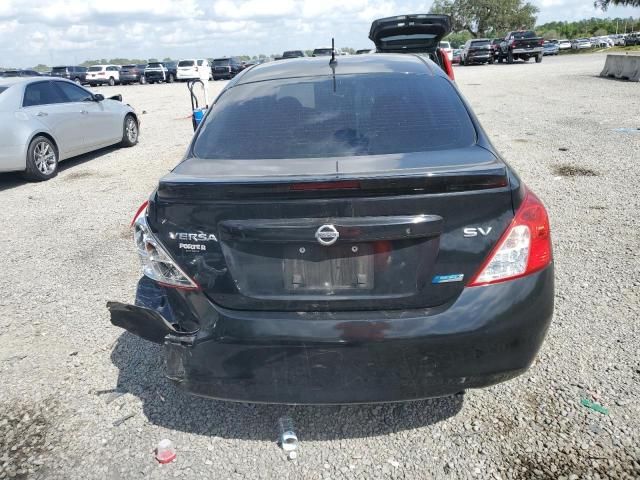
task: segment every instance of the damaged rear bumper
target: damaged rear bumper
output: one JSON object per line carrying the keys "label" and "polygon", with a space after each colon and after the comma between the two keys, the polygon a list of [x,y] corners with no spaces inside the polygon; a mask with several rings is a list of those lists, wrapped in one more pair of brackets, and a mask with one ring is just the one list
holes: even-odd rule
{"label": "damaged rear bumper", "polygon": [[424,310],[352,312],[266,312],[227,310],[215,305],[202,293],[166,289],[147,279],[144,295],[138,295],[137,306],[109,303],[112,323],[141,337],[164,345],[167,377],[194,394],[227,400],[295,404],[331,404],[403,401],[453,394],[465,389],[483,387],[507,380],[525,371],[533,360],[544,338],[553,314],[553,269],[552,265],[540,272],[514,281],[480,287],[466,288],[453,304]]}

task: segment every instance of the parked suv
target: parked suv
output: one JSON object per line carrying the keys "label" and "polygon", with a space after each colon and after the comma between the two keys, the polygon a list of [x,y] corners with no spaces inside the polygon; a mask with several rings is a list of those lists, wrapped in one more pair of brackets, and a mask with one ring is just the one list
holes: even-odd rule
{"label": "parked suv", "polygon": [[306,56],[304,52],[300,50],[293,50],[291,51],[285,51],[282,56],[282,59],[293,58],[304,57]]}
{"label": "parked suv", "polygon": [[152,84],[162,82],[172,83],[176,80],[177,72],[177,62],[149,62],[145,68],[144,75],[147,83]]}
{"label": "parked suv", "polygon": [[624,39],[624,46],[631,46],[640,45],[640,32],[635,32],[628,34]]}
{"label": "parked suv", "polygon": [[479,64],[488,63],[493,63],[494,57],[491,48],[491,43],[490,39],[473,39],[466,42],[462,48],[460,62],[463,65]]}
{"label": "parked suv", "polygon": [[86,77],[86,82],[93,86],[107,84],[112,86],[120,82],[120,66],[114,65],[96,65],[88,67]]}
{"label": "parked suv", "polygon": [[124,85],[138,82],[141,84],[146,84],[146,79],[144,73],[147,64],[139,64],[137,65],[125,65],[121,67],[120,74],[120,83]]}
{"label": "parked suv", "polygon": [[211,69],[212,73],[213,80],[226,79],[231,79],[240,72],[243,68],[242,62],[238,58],[234,57],[226,58],[213,59],[213,64]]}
{"label": "parked suv", "polygon": [[177,73],[176,80],[190,80],[199,79],[203,81],[208,81],[211,77],[211,68],[207,59],[185,59],[178,62],[177,67]]}
{"label": "parked suv", "polygon": [[82,84],[86,83],[87,67],[77,66],[56,66],[58,67],[53,67],[50,76],[64,78],[74,81],[78,84]]}

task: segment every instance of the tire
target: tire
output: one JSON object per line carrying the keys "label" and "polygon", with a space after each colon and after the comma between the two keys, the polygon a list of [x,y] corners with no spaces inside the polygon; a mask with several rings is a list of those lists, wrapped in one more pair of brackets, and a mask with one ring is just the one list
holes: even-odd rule
{"label": "tire", "polygon": [[123,133],[122,140],[120,144],[121,147],[132,147],[138,143],[139,133],[139,126],[135,116],[131,114],[126,114],[123,124]]}
{"label": "tire", "polygon": [[487,65],[488,64],[490,65],[494,63],[494,59],[493,57],[491,58],[487,61]]}
{"label": "tire", "polygon": [[114,86],[115,84],[116,83],[114,78],[112,77],[110,77],[108,81],[109,86]]}
{"label": "tire", "polygon": [[509,52],[507,55],[507,63],[509,64],[513,64],[514,62],[514,58],[513,53]]}
{"label": "tire", "polygon": [[173,74],[171,72],[167,77],[167,83],[173,83],[175,82],[175,78]]}
{"label": "tire", "polygon": [[34,138],[30,143],[27,153],[26,164],[26,168],[22,175],[29,181],[43,181],[48,180],[56,176],[58,172],[58,151],[56,145],[47,137],[39,135]]}
{"label": "tire", "polygon": [[140,79],[139,83],[142,85],[146,84],[147,82],[146,83],[146,78],[145,76],[141,76]]}
{"label": "tire", "polygon": [[75,79],[74,77],[74,82],[79,85],[81,85],[81,83],[82,83],[80,78],[76,77]]}
{"label": "tire", "polygon": [[543,58],[542,54],[538,54],[535,58],[535,62],[537,63],[541,63],[542,61],[542,56]]}
{"label": "tire", "polygon": [[502,56],[498,56],[497,59],[498,63],[502,64],[503,62],[503,58]]}

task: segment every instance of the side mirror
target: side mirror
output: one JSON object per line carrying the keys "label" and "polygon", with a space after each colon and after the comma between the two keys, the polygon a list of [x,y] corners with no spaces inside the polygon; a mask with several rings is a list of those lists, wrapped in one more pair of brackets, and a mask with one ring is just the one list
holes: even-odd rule
{"label": "side mirror", "polygon": [[119,94],[109,97],[110,100],[114,100],[122,102],[122,95]]}
{"label": "side mirror", "polygon": [[104,100],[106,98],[101,94],[95,94],[93,95],[93,99],[95,102],[99,102]]}

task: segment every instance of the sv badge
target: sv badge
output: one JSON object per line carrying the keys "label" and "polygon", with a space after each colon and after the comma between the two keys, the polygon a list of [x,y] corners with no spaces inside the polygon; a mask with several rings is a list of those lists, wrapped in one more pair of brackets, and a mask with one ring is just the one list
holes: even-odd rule
{"label": "sv badge", "polygon": [[485,228],[479,227],[467,227],[463,229],[463,235],[468,238],[471,237],[477,237],[478,235],[487,236],[492,231],[492,227]]}

